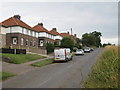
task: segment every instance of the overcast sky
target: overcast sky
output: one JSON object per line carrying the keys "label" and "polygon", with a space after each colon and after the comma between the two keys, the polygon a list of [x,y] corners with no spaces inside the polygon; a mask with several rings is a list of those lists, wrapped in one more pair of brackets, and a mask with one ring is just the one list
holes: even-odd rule
{"label": "overcast sky", "polygon": [[50,30],[55,27],[56,29],[57,27],[58,32],[65,32],[70,31],[70,27],[71,28],[73,29],[73,33],[76,33],[79,38],[83,37],[82,36],[82,34],[87,33],[94,31],[98,31],[102,33],[102,43],[106,43],[109,42],[117,44],[118,38],[118,3],[116,2],[18,2],[3,2],[5,3],[1,3],[0,11],[1,9],[2,11],[2,15],[1,13],[0,18],[1,22],[6,19],[13,16],[13,15],[18,14],[21,16],[21,20],[22,20],[28,24],[28,25],[33,26],[39,23],[39,22],[43,22],[45,29],[46,27],[49,31]]}

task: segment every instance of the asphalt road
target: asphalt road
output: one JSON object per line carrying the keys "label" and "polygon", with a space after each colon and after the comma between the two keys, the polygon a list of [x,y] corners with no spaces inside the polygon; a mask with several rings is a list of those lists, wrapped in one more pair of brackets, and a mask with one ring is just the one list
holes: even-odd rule
{"label": "asphalt road", "polygon": [[83,83],[87,78],[88,74],[91,72],[91,68],[93,65],[97,60],[99,56],[103,49],[100,48],[95,50],[90,53],[85,53],[85,55],[83,56],[74,56],[72,61],[67,62],[63,63],[57,63],[42,67],[38,68],[34,70],[12,78],[3,82],[3,88],[81,88]]}

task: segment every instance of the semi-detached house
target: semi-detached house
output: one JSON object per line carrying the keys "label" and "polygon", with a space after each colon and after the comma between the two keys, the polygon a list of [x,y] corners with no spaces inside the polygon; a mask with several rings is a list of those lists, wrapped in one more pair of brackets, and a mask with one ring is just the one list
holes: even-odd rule
{"label": "semi-detached house", "polygon": [[22,49],[26,49],[27,51],[28,52],[44,54],[47,54],[46,48],[45,47],[46,43],[53,43],[53,45],[55,41],[59,42],[60,45],[60,41],[65,35],[62,34],[56,31],[58,30],[55,28],[53,28],[53,29],[49,31],[45,28],[44,29],[43,23],[39,23],[33,27],[30,26],[21,20],[21,16],[17,15],[13,15],[15,16],[9,18],[9,19],[6,20],[1,23],[0,24],[0,37],[2,37],[0,41],[3,41],[1,42],[0,43],[0,47],[15,48]]}

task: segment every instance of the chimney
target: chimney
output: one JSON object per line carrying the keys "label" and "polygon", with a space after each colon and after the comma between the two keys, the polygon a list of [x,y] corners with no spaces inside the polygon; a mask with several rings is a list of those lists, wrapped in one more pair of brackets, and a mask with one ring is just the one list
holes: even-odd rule
{"label": "chimney", "polygon": [[19,15],[14,15],[13,17],[19,20],[20,20],[21,16]]}
{"label": "chimney", "polygon": [[78,37],[76,36],[78,35],[74,34],[75,37]]}
{"label": "chimney", "polygon": [[57,29],[55,28],[53,28],[51,29],[57,31]]}
{"label": "chimney", "polygon": [[68,32],[67,32],[68,34],[70,33]]}
{"label": "chimney", "polygon": [[43,27],[43,23],[39,23],[37,24]]}

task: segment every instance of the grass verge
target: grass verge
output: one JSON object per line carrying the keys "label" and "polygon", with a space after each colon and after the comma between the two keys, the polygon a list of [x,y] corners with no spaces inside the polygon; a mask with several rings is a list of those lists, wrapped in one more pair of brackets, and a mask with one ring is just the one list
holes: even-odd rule
{"label": "grass verge", "polygon": [[10,77],[16,76],[16,74],[14,74],[6,72],[0,72],[0,81],[8,79]]}
{"label": "grass verge", "polygon": [[53,62],[54,58],[50,58],[50,59],[45,60],[33,63],[34,64],[30,64],[33,66],[38,67],[44,66],[49,64],[53,64]]}
{"label": "grass verge", "polygon": [[118,88],[118,67],[119,69],[118,64],[118,47],[112,46],[108,46],[108,48],[107,46],[97,62],[93,67],[93,69],[87,80],[85,81],[84,86],[86,88]]}
{"label": "grass verge", "polygon": [[25,54],[27,55],[23,54],[9,54],[3,53],[2,56],[7,58],[12,62],[10,63],[19,64],[31,61],[39,59],[45,58],[47,57],[35,54]]}

